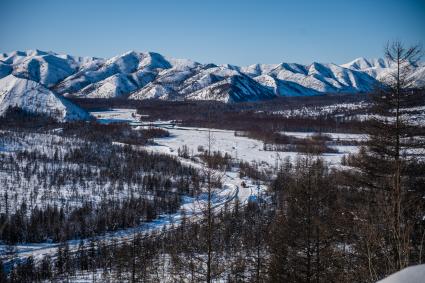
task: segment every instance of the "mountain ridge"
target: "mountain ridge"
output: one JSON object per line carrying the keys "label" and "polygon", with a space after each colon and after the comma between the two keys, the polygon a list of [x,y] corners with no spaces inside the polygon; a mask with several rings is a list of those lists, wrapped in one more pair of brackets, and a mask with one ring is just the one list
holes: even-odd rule
{"label": "mountain ridge", "polygon": [[66,99],[52,92],[39,83],[28,79],[15,77],[12,73],[9,75],[0,79],[0,116],[5,115],[10,108],[18,108],[29,113],[48,116],[59,121],[88,120],[92,117],[87,112]]}
{"label": "mountain ridge", "polygon": [[[366,93],[371,91],[393,68],[385,59],[368,59],[361,57],[345,64],[322,63],[314,62],[308,65],[283,62],[279,64],[255,64],[247,66],[204,64],[187,59],[178,59],[167,57],[155,52],[139,52],[132,50],[108,59],[76,56],[37,50],[17,51],[0,54],[0,79],[10,76],[38,83],[37,88],[43,87],[58,97],[67,96],[86,98],[113,98],[183,100],[189,99],[198,100],[216,100],[228,103],[263,100],[283,96],[310,96],[328,93]],[[415,82],[419,87],[425,85],[425,65],[414,66]],[[0,94],[6,91],[0,87]]]}

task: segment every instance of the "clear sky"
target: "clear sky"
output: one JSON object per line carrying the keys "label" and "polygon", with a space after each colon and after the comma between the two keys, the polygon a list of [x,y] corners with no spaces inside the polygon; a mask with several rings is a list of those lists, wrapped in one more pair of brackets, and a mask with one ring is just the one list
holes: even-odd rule
{"label": "clear sky", "polygon": [[59,0],[0,0],[0,52],[7,52],[15,50],[38,49],[85,56],[110,57],[130,50],[145,51],[155,51],[167,56],[179,58],[188,58],[204,63],[214,62],[220,64],[227,63],[239,65],[258,63],[297,62],[306,64],[314,61],[343,63],[361,56],[370,58],[381,56],[385,41],[399,39],[408,44],[425,43],[425,0],[292,0],[140,0],[136,1],[84,0],[63,1]]}

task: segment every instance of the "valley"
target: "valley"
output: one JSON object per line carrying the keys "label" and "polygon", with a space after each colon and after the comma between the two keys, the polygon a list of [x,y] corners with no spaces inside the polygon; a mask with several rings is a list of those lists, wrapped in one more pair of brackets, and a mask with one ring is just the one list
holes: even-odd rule
{"label": "valley", "polygon": [[[245,67],[196,63],[189,60],[167,58],[157,53],[128,52],[110,59],[84,58],[39,51],[2,54],[0,89],[0,253],[3,273],[12,278],[22,276],[29,270],[42,279],[81,281],[105,280],[170,282],[194,280],[195,273],[205,279],[205,267],[216,269],[215,278],[220,281],[241,276],[267,279],[284,251],[294,249],[295,254],[287,256],[293,269],[299,268],[296,261],[305,259],[305,247],[312,249],[317,257],[323,252],[333,256],[324,265],[345,267],[327,272],[329,277],[366,275],[356,268],[364,266],[362,242],[355,237],[369,233],[369,218],[382,219],[381,212],[370,212],[388,202],[379,192],[370,199],[368,186],[388,185],[386,170],[394,165],[385,156],[392,154],[395,133],[402,131],[397,149],[405,164],[403,168],[412,202],[419,200],[423,179],[425,103],[421,81],[422,65],[414,65],[411,77],[415,83],[402,93],[410,99],[400,102],[400,108],[379,109],[379,91],[387,91],[380,80],[395,67],[386,61],[359,59],[344,65],[314,63],[308,66],[298,64],[256,65]],[[416,202],[412,209],[420,214],[422,203]],[[420,220],[413,229],[423,229]]]}

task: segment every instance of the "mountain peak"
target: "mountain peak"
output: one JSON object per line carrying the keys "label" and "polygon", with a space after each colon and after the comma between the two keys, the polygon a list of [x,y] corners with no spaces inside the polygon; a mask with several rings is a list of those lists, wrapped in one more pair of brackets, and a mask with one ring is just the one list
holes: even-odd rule
{"label": "mountain peak", "polygon": [[[368,59],[361,57],[343,65],[314,62],[309,65],[283,62],[279,64],[255,64],[247,66],[204,64],[186,59],[174,59],[155,52],[140,52],[132,50],[105,60],[92,57],[79,57],[38,50],[31,51],[17,51],[0,55],[0,78],[10,75],[38,83],[46,89],[56,94],[98,98],[110,98],[117,97],[135,99],[157,98],[173,100],[190,99],[217,99],[229,102],[259,100],[279,96],[307,96],[325,93],[354,93],[370,91],[377,82],[391,67],[385,59]],[[421,71],[421,66],[415,74],[422,77],[425,72]]]}

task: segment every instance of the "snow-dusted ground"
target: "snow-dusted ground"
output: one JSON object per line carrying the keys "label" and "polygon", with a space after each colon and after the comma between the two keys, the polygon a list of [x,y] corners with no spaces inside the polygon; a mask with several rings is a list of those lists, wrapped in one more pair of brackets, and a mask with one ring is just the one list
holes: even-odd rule
{"label": "snow-dusted ground", "polygon": [[[113,239],[117,240],[118,243],[128,241],[132,239],[136,233],[143,233],[156,232],[160,233],[165,228],[170,229],[180,223],[183,211],[187,217],[193,221],[201,219],[204,210],[206,206],[206,194],[202,194],[197,198],[185,197],[182,205],[179,211],[173,214],[165,214],[161,215],[155,220],[151,222],[145,223],[135,228],[131,228],[108,233],[97,237],[98,239],[107,241]],[[257,193],[257,185],[247,178],[240,179],[237,172],[213,172],[213,174],[219,174],[222,179],[223,187],[219,190],[215,191],[212,200],[213,204],[213,208],[217,213],[226,203],[230,204],[238,197],[240,204],[245,204],[248,200],[250,196]],[[18,258],[26,258],[32,256],[36,259],[40,259],[46,255],[53,255],[57,252],[58,243],[27,243],[15,246]],[[69,246],[71,251],[76,250],[81,240],[87,242],[89,239],[77,239],[68,241]],[[189,160],[181,159],[183,163],[197,167],[201,167],[202,165]],[[6,253],[7,245],[0,245],[0,255]],[[239,187],[242,181],[246,182],[246,187]],[[260,191],[264,190],[265,186],[260,186]],[[155,151],[155,148],[150,149]]]}
{"label": "snow-dusted ground", "polygon": [[[169,229],[180,222],[183,213],[192,220],[196,221],[201,218],[206,202],[206,194],[202,194],[196,198],[185,197],[179,211],[173,214],[167,214],[161,215],[154,221],[140,225],[139,227],[126,229],[108,233],[97,238],[103,240],[110,240],[113,238],[119,242],[131,240],[135,233],[160,232],[165,228]],[[241,179],[238,172],[232,171],[225,172],[213,171],[212,174],[221,176],[222,188],[214,191],[212,200],[215,211],[219,211],[226,203],[231,204],[236,197],[242,205],[246,203],[252,194],[257,194],[257,185],[252,181],[247,178]],[[18,259],[32,256],[36,259],[40,259],[45,255],[54,255],[57,250],[58,243],[27,243],[15,246]],[[181,140],[177,138],[177,132],[170,138],[157,140],[158,142],[176,140],[178,141],[167,146],[166,144],[146,147],[141,147],[142,150],[165,153],[176,155],[177,149],[180,144]],[[102,117],[107,120],[111,121],[124,120],[129,123],[133,121],[137,121],[133,111],[122,110],[112,111]],[[201,163],[179,157],[177,157],[183,164],[197,168],[207,170]],[[81,239],[67,241],[71,251],[77,249]],[[25,144],[19,144],[20,149],[26,148],[30,149],[34,147],[40,148],[41,144]],[[0,245],[0,255],[6,253],[7,245]],[[205,143],[204,138],[200,138],[198,143]],[[243,187],[239,187],[243,181],[247,185]],[[259,186],[260,191],[264,190],[265,186]],[[16,150],[16,148],[8,148],[8,150]],[[44,152],[48,148],[41,148]],[[182,128],[180,132],[186,132]],[[81,240],[87,241],[86,238]]]}
{"label": "snow-dusted ground", "polygon": [[[212,150],[230,154],[237,159],[256,163],[265,167],[272,167],[289,157],[293,162],[300,153],[294,152],[285,152],[267,151],[263,149],[263,142],[261,141],[245,137],[235,136],[234,131],[214,129],[210,129],[213,137],[213,145]],[[198,146],[203,146],[204,148],[207,143],[209,129],[203,128],[177,127],[170,127],[164,126],[170,133],[172,137],[157,139],[154,141],[159,145],[151,147],[161,152],[177,155],[177,149],[184,145],[188,146],[190,154],[198,154]],[[341,162],[341,157],[346,154],[357,152],[358,146],[333,146],[340,152],[336,153],[326,153],[321,156],[331,165],[337,165]],[[332,134],[338,137],[342,140],[355,139],[363,139],[362,135],[344,134]],[[291,135],[301,137],[307,137],[314,133],[296,133],[292,132]]]}
{"label": "snow-dusted ground", "polygon": [[138,124],[140,120],[141,115],[137,114],[137,113],[136,109],[114,109],[110,110],[106,110],[94,111],[90,112],[92,116],[96,118],[98,122],[107,124],[108,123],[118,123],[118,122],[134,124]]}
{"label": "snow-dusted ground", "polygon": [[[254,163],[265,169],[272,169],[286,158],[296,159],[298,154],[294,152],[276,152],[263,150],[263,142],[251,138],[236,136],[233,131],[213,129],[170,126],[170,122],[154,122],[155,125],[167,129],[170,133],[171,137],[155,139],[155,145],[144,147],[142,149],[176,156],[183,164],[192,166],[201,169],[205,169],[204,165],[194,160],[181,158],[177,156],[178,149],[186,145],[191,155],[199,154],[198,147],[202,146],[206,148],[209,133],[212,137],[212,151],[219,151],[230,154],[236,159]],[[153,231],[160,232],[165,227],[169,229],[180,222],[183,211],[190,218],[195,221],[201,217],[205,202],[205,193],[198,198],[185,197],[183,203],[178,212],[170,215],[162,215],[152,222],[143,224],[138,227],[112,232],[98,237],[104,240],[116,239],[118,242],[127,241],[132,238],[135,232],[146,232]],[[213,198],[214,208],[218,210],[223,207],[225,203],[231,203],[237,197],[242,204],[257,194],[257,185],[251,180],[247,178],[241,179],[238,172],[233,171],[223,172],[214,172],[221,176],[223,185],[220,190],[216,191]],[[95,111],[90,113],[101,122],[105,123],[118,122],[124,122],[135,126],[135,130],[153,123],[141,123],[139,114],[133,109],[114,109],[106,111]],[[41,243],[39,244],[25,244],[16,246],[18,257],[24,258],[32,255],[36,258],[40,258],[44,255],[57,253],[57,244],[51,243]],[[338,165],[343,155],[358,150],[353,146],[337,146],[341,153],[333,154],[324,154],[323,158],[332,165]],[[332,134],[332,138],[349,139],[361,139],[359,135]],[[77,249],[80,240],[69,240],[70,250]],[[313,133],[292,133],[287,134],[302,137],[308,136]],[[4,253],[6,246],[2,245],[0,249],[0,253]],[[260,186],[260,192],[264,190],[266,186]],[[246,187],[241,185],[242,182],[246,183]]]}
{"label": "snow-dusted ground", "polygon": [[384,279],[377,282],[378,283],[421,283],[425,282],[425,264],[421,264],[423,265],[419,265],[408,267],[402,270],[391,275]]}
{"label": "snow-dusted ground", "polygon": [[[111,109],[113,110],[91,112],[91,114],[103,123],[119,122],[127,122],[133,125],[153,125],[164,128],[171,133],[171,137],[158,139],[155,140],[156,146],[149,147],[159,152],[175,155],[177,156],[177,150],[184,145],[188,146],[189,152],[193,155],[198,154],[198,146],[206,147],[208,136],[208,131],[211,131],[213,139],[212,150],[230,154],[237,159],[255,163],[265,166],[275,166],[289,156],[292,161],[296,159],[298,153],[294,152],[283,152],[267,151],[263,150],[263,142],[258,140],[245,137],[235,136],[234,131],[216,129],[170,126],[170,121],[159,121],[152,123],[141,123],[139,119],[140,115],[133,109]],[[322,157],[332,165],[336,165],[340,163],[341,157],[346,154],[356,152],[358,148],[355,146],[336,146],[340,153],[324,154]],[[353,139],[364,140],[364,135],[346,134],[333,134],[331,136],[336,139],[345,140]],[[301,137],[307,137],[314,133],[307,133],[285,132],[285,134]]]}
{"label": "snow-dusted ground", "polygon": [[[368,137],[366,134],[357,134],[337,133],[322,133],[320,134],[325,135],[330,137],[335,141],[366,141]],[[282,134],[299,138],[306,138],[311,137],[311,136],[316,133],[308,132],[281,132]]]}
{"label": "snow-dusted ground", "polygon": [[330,115],[339,115],[337,114],[343,115],[349,111],[367,109],[371,105],[361,101],[362,102],[348,103],[340,103],[328,105],[320,106],[308,106],[297,108],[277,111],[273,111],[272,114],[287,117],[316,117]]}
{"label": "snow-dusted ground", "polygon": [[[177,155],[177,150],[184,145],[188,146],[190,155],[194,155],[198,154],[198,147],[201,146],[205,149],[207,144],[209,132],[211,132],[212,140],[212,151],[219,151],[232,155],[234,158],[250,162],[255,162],[258,164],[274,164],[276,157],[277,157],[275,152],[263,150],[263,143],[260,141],[244,137],[235,136],[233,131],[214,129],[199,128],[179,127],[168,127],[166,128],[170,133],[172,137],[156,139],[154,140],[158,145],[152,147],[161,152]],[[296,158],[296,153],[287,153],[292,158]]]}

